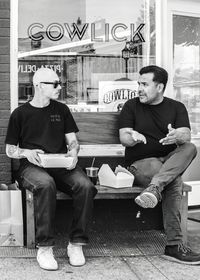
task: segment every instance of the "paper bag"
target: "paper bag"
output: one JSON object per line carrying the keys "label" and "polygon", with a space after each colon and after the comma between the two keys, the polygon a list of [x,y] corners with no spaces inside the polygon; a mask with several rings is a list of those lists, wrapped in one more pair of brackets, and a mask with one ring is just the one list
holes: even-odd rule
{"label": "paper bag", "polygon": [[21,191],[19,190],[1,190],[0,193],[0,246],[23,246],[23,226],[22,205],[22,198]]}

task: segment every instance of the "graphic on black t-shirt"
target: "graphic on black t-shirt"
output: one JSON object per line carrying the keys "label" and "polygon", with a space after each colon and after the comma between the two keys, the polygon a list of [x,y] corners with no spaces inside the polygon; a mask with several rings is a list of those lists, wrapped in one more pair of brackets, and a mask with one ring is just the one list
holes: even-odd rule
{"label": "graphic on black t-shirt", "polygon": [[60,114],[53,114],[55,115],[50,115],[51,121],[52,122],[60,122],[61,121],[61,117]]}

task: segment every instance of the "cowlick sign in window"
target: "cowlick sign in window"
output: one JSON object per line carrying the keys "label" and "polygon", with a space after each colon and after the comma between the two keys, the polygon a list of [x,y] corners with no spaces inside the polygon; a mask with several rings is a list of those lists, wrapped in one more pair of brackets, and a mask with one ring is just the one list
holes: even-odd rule
{"label": "cowlick sign in window", "polygon": [[72,42],[75,36],[80,40],[85,38],[89,28],[90,28],[91,41],[96,42],[109,42],[110,39],[113,39],[118,42],[122,42],[128,40],[140,42],[145,42],[144,38],[141,32],[145,25],[146,24],[142,23],[135,29],[135,26],[132,22],[130,25],[130,31],[129,37],[125,36],[120,36],[120,31],[124,31],[129,30],[127,25],[122,23],[118,23],[112,26],[108,23],[104,23],[104,34],[98,37],[96,34],[96,24],[94,23],[88,24],[90,23],[81,24],[73,23],[71,28],[69,23],[62,23],[64,24],[56,23],[52,23],[45,27],[42,23],[34,23],[29,26],[27,31],[30,39],[34,41],[40,41],[44,39],[44,36],[39,32],[45,32],[48,39],[52,41],[59,41],[65,36],[69,37]]}

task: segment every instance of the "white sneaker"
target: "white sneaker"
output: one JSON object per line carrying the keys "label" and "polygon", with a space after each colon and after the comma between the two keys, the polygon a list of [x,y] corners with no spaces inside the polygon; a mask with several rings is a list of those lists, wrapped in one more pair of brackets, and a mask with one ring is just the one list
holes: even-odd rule
{"label": "white sneaker", "polygon": [[85,263],[85,259],[82,249],[82,245],[74,244],[73,244],[69,242],[67,249],[67,254],[69,258],[69,263],[73,266],[83,266]]}
{"label": "white sneaker", "polygon": [[37,255],[37,260],[39,265],[42,269],[49,270],[57,270],[58,268],[58,264],[54,257],[53,252],[53,247],[51,246],[41,246],[38,248]]}

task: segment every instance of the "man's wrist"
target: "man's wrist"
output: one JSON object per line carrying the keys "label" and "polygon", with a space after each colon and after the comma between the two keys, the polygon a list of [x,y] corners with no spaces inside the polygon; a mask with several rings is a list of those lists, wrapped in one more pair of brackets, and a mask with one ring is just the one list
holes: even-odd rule
{"label": "man's wrist", "polygon": [[26,158],[26,153],[27,149],[24,149],[18,148],[18,154],[19,158]]}
{"label": "man's wrist", "polygon": [[71,153],[78,155],[79,149],[80,151],[80,147],[79,143],[74,141],[74,142],[71,143],[68,147],[68,151]]}
{"label": "man's wrist", "polygon": [[175,139],[176,137],[176,143],[177,145],[181,145],[187,142],[188,142],[187,136],[186,138],[184,134],[177,133]]}
{"label": "man's wrist", "polygon": [[74,147],[74,148],[68,151],[68,153],[71,155],[69,156],[76,157],[78,156],[78,152],[77,148]]}
{"label": "man's wrist", "polygon": [[178,146],[183,144],[189,141],[185,141],[184,139],[176,139],[176,145]]}

